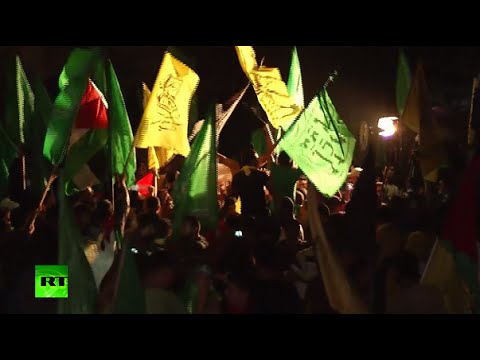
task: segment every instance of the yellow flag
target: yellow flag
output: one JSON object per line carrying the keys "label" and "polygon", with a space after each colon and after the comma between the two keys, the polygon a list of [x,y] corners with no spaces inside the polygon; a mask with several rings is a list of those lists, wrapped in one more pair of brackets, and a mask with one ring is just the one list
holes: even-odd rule
{"label": "yellow flag", "polygon": [[199,82],[199,77],[194,71],[171,55],[170,53],[166,52],[158,75],[150,97],[147,103],[135,140],[135,146],[138,148],[147,148],[151,146],[160,147],[169,150],[186,157],[189,153],[190,147],[188,140],[188,120],[191,101]]}
{"label": "yellow flag", "polygon": [[341,314],[364,314],[368,313],[367,308],[352,286],[347,274],[327,239],[323,227],[318,211],[317,191],[311,182],[308,191],[308,215],[311,233],[314,244],[313,246],[320,270],[323,281],[330,305],[334,310]]}
{"label": "yellow flag", "polygon": [[242,68],[253,85],[259,102],[266,113],[271,124],[277,129],[282,125],[289,124],[296,119],[302,110],[301,106],[296,105],[294,99],[289,96],[287,86],[282,79],[278,68],[270,68],[257,65],[253,48],[249,46],[236,46],[237,55]]}
{"label": "yellow flag", "polygon": [[454,256],[451,251],[445,248],[442,243],[437,241],[432,251],[429,261],[421,279],[421,283],[425,285],[431,285],[441,290],[444,296],[444,302],[447,312],[453,314],[462,314],[471,313],[472,303],[472,299],[467,286],[458,275],[458,271]]}
{"label": "yellow flag", "polygon": [[419,134],[420,144],[420,151],[419,160],[423,178],[428,181],[437,182],[438,170],[445,156],[439,129],[438,125],[434,117],[428,95],[428,91],[422,64],[420,62],[417,67],[416,71],[401,120],[405,125],[413,131]]}
{"label": "yellow flag", "polygon": [[[163,148],[150,146],[148,149],[148,168],[151,170],[157,170],[166,163],[173,156],[175,152],[167,150]],[[149,97],[150,99],[151,92],[145,83],[143,83],[143,105],[145,110],[148,103]]]}
{"label": "yellow flag", "polygon": [[250,46],[235,46],[240,63],[240,64],[243,70],[249,79],[251,77],[251,73],[254,69],[258,67],[256,59],[256,55],[254,49]]}
{"label": "yellow flag", "polygon": [[151,92],[148,87],[145,83],[142,83],[143,91],[143,109],[145,110],[146,108],[151,95]]}

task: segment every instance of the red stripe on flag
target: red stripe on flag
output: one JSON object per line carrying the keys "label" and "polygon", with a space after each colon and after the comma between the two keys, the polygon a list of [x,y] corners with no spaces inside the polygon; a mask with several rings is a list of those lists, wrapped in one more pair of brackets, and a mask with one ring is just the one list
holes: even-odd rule
{"label": "red stripe on flag", "polygon": [[89,81],[86,92],[82,98],[75,125],[76,128],[89,129],[107,129],[108,125],[107,106],[103,96],[91,80]]}
{"label": "red stripe on flag", "polygon": [[480,157],[477,157],[472,163],[466,174],[464,181],[457,195],[454,199],[450,212],[440,237],[443,240],[450,241],[456,250],[466,255],[477,264],[478,258],[477,246],[478,236],[478,226],[477,221],[478,211],[477,194],[478,181],[480,174]]}

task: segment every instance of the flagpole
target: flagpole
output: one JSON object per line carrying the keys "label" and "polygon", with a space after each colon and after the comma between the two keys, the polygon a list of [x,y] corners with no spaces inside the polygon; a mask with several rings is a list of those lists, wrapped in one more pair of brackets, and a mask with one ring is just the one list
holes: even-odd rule
{"label": "flagpole", "polygon": [[126,238],[122,233],[122,241],[121,245],[118,238],[118,234],[115,230],[115,235],[117,242],[121,246],[121,250],[118,268],[117,275],[115,279],[114,288],[112,299],[112,313],[116,312],[115,311],[115,307],[118,299],[118,295],[121,279],[122,271],[124,267],[126,255],[128,239],[128,237]]}
{"label": "flagpole", "polygon": [[22,187],[23,191],[25,191],[27,186],[26,181],[26,158],[24,153],[23,152],[21,156],[22,170]]}
{"label": "flagpole", "polygon": [[75,120],[73,120],[68,134],[68,139],[63,148],[58,162],[53,167],[49,179],[45,188],[38,206],[30,222],[28,223],[27,230],[28,232],[33,227],[39,214],[42,207],[43,207],[44,203],[53,183],[57,176],[60,165],[64,160],[69,149],[70,145],[71,136],[73,129],[75,125]]}

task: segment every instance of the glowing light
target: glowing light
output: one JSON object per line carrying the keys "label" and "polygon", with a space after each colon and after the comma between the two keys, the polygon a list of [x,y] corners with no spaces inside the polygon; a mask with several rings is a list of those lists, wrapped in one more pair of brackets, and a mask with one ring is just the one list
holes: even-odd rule
{"label": "glowing light", "polygon": [[378,128],[383,131],[380,132],[379,135],[386,138],[392,136],[396,133],[397,129],[397,124],[398,118],[396,117],[383,117],[379,119],[378,124]]}

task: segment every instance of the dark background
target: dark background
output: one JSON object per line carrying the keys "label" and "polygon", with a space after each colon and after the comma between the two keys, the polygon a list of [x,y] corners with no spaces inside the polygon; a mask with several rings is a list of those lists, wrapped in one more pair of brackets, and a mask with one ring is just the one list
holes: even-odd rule
{"label": "dark background", "polygon": [[[395,94],[396,69],[399,47],[381,46],[299,46],[298,51],[301,63],[306,102],[308,103],[323,84],[331,71],[337,70],[339,75],[334,84],[330,86],[329,91],[339,113],[356,136],[360,122],[366,121],[373,125],[380,116],[396,115]],[[448,112],[448,126],[460,141],[464,140],[472,87],[472,78],[480,69],[480,47],[405,47],[404,50],[409,60],[412,73],[417,59],[422,58],[434,105],[442,105]],[[241,69],[233,46],[179,46],[179,50],[189,59],[190,64],[201,77],[198,91],[199,103],[199,116],[201,118],[210,103],[227,99],[246,85],[247,80]],[[141,81],[146,82],[151,89],[167,46],[107,46],[103,48],[112,61],[120,81],[134,129],[141,116]],[[2,46],[0,50],[0,60],[3,67],[8,56],[19,54],[29,77],[38,76],[46,83],[53,99],[56,89],[58,76],[73,46]],[[226,127],[222,136],[221,149],[227,156],[249,141],[251,131],[263,124],[244,107],[240,107]],[[287,81],[292,46],[255,46],[258,61],[265,57],[265,66],[280,67],[283,78]],[[246,99],[249,104],[256,104],[255,96],[251,89]],[[4,84],[5,70],[1,83]]]}

